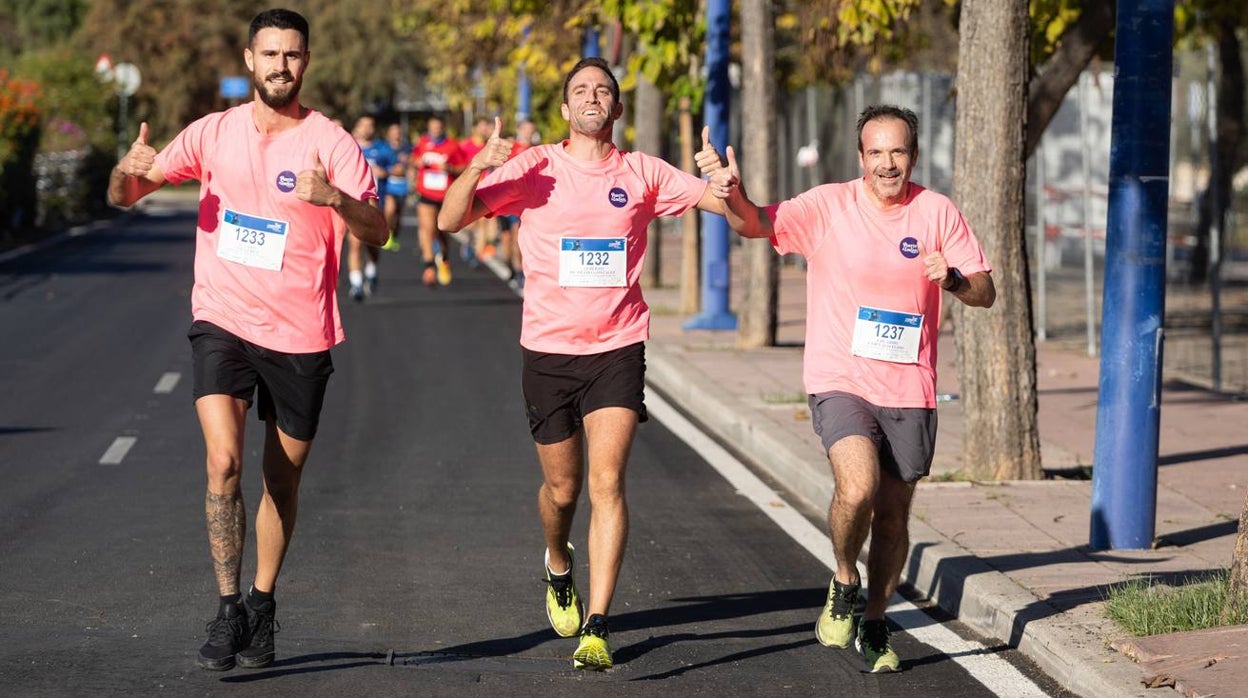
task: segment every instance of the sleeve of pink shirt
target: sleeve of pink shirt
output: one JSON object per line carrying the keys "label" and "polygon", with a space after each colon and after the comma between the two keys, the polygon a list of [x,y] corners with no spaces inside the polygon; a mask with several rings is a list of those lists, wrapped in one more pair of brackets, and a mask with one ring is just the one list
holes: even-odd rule
{"label": "sleeve of pink shirt", "polygon": [[195,121],[182,130],[157,156],[155,162],[160,168],[168,184],[177,185],[190,180],[202,180],[202,167],[203,137],[207,122],[216,115],[208,115]]}
{"label": "sleeve of pink shirt", "polygon": [[490,211],[490,215],[512,215],[518,212],[512,208],[516,203],[524,201],[527,190],[527,173],[535,164],[532,155],[537,149],[531,148],[509,159],[502,165],[487,172],[479,182],[476,191],[476,197],[482,201]]}
{"label": "sleeve of pink shirt", "polygon": [[706,181],[684,171],[657,157],[641,154],[648,177],[648,185],[656,192],[655,211],[656,216],[678,216],[697,205],[708,185]]}
{"label": "sleeve of pink shirt", "polygon": [[953,203],[946,199],[944,208],[939,215],[944,219],[941,232],[941,251],[949,266],[957,268],[962,274],[967,275],[980,272],[991,272],[991,267],[984,255],[981,246],[963,216]]}
{"label": "sleeve of pink shirt", "polygon": [[343,132],[339,134],[331,131],[322,135],[329,152],[326,173],[331,183],[345,194],[359,201],[377,200],[379,198],[370,168],[361,150],[350,135]]}
{"label": "sleeve of pink shirt", "polygon": [[772,221],[773,231],[771,242],[778,253],[784,254],[796,253],[807,257],[815,248],[819,240],[826,236],[826,226],[819,225],[820,214],[824,207],[820,206],[819,187],[802,193],[788,200],[765,207],[765,212]]}

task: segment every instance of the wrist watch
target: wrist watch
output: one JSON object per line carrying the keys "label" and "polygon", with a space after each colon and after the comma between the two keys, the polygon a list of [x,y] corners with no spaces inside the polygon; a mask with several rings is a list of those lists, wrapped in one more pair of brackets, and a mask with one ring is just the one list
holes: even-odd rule
{"label": "wrist watch", "polygon": [[960,289],[966,282],[965,278],[958,268],[954,267],[950,267],[944,284],[941,285],[943,289],[952,293]]}

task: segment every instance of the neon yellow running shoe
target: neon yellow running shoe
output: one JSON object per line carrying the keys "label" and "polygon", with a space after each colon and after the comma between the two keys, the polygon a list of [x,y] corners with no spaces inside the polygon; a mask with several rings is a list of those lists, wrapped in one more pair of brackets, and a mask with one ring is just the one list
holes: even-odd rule
{"label": "neon yellow running shoe", "polygon": [[573,656],[573,664],[575,669],[588,669],[602,671],[613,667],[612,653],[608,641],[609,632],[606,618],[599,614],[591,615],[585,626],[581,631],[579,644]]}
{"label": "neon yellow running shoe", "polygon": [[574,547],[569,543],[566,548],[569,559],[569,567],[566,573],[558,575],[552,574],[549,567],[549,551],[546,552],[545,574],[548,586],[545,601],[547,616],[552,627],[560,637],[574,637],[581,629],[583,614],[583,606],[576,588],[574,578]]}
{"label": "neon yellow running shoe", "polygon": [[402,248],[397,236],[393,233],[391,233],[390,237],[382,247],[383,250],[390,251],[398,251]]}
{"label": "neon yellow running shoe", "polygon": [[437,270],[437,283],[442,286],[446,286],[450,284],[452,280],[452,272],[450,264],[445,258],[439,257],[436,262]]}
{"label": "neon yellow running shoe", "polygon": [[858,639],[858,647],[864,658],[867,670],[871,673],[879,673],[894,672],[900,670],[900,659],[890,645],[890,632],[886,620],[880,620],[867,620],[862,623],[862,631]]}
{"label": "neon yellow running shoe", "polygon": [[849,647],[854,641],[856,633],[856,625],[854,615],[857,606],[860,584],[844,585],[833,578],[825,605],[816,623],[815,634],[820,643],[826,646],[844,649]]}

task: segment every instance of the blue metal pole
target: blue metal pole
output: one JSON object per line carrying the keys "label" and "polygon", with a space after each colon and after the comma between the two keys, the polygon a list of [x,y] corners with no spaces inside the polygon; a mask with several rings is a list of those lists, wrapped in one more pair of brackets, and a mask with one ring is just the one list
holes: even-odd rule
{"label": "blue metal pole", "polygon": [[601,57],[600,34],[598,27],[587,27],[584,33],[582,54],[582,58],[595,57]]}
{"label": "blue metal pole", "polygon": [[1145,549],[1152,545],[1155,527],[1164,307],[1174,0],[1118,0],[1105,273],[1103,297],[1102,346],[1093,477],[1090,547],[1094,549]]}
{"label": "blue metal pole", "polygon": [[[684,329],[736,330],[737,318],[729,309],[730,274],[729,259],[729,227],[725,218],[704,211],[701,215],[702,232],[702,312],[685,323]],[[731,91],[728,74],[730,31],[730,0],[709,0],[707,8],[707,44],[706,53],[707,81],[704,109],[705,124],[710,127],[711,142],[722,148],[729,143],[729,113]]]}
{"label": "blue metal pole", "polygon": [[[532,90],[525,66],[521,65],[518,71],[518,83],[517,104],[516,125],[518,126],[520,122],[530,117],[531,113]],[[527,43],[530,33],[531,26],[525,26],[523,33],[523,42]]]}

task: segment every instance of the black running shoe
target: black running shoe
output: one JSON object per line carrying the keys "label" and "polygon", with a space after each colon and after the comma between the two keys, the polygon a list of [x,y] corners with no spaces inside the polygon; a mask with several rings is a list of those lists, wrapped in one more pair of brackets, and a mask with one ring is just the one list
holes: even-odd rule
{"label": "black running shoe", "polygon": [[242,603],[226,604],[220,609],[217,617],[205,625],[209,640],[199,649],[198,664],[203,669],[218,671],[229,670],[235,666],[235,655],[247,644],[248,626],[247,612]]}
{"label": "black running shoe", "polygon": [[248,615],[250,640],[246,647],[237,652],[237,662],[239,666],[250,669],[266,667],[274,661],[275,655],[274,634],[281,629],[275,618],[276,604],[273,600],[257,605],[252,605],[252,600],[248,598],[244,601]]}

